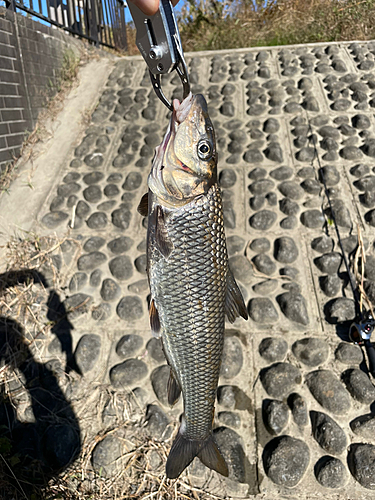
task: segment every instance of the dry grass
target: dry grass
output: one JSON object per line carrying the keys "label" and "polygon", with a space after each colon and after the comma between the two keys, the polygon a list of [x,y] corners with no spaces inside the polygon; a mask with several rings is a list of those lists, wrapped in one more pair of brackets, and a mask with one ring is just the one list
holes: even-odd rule
{"label": "dry grass", "polygon": [[[182,9],[179,21],[179,27],[184,51],[212,50],[264,46],[325,42],[375,39],[375,0],[270,0],[265,3],[254,0],[202,0],[198,2],[189,0],[186,7]],[[134,45],[134,31],[130,27],[128,31],[129,54],[138,53]]]}

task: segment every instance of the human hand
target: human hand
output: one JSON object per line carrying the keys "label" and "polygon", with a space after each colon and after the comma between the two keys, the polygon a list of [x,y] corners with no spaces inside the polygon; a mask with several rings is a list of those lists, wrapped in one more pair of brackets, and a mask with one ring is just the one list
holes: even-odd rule
{"label": "human hand", "polygon": [[[157,11],[159,7],[159,0],[129,0],[142,10],[145,14],[149,16],[154,15]],[[180,0],[172,0],[172,4],[175,6],[178,2]]]}

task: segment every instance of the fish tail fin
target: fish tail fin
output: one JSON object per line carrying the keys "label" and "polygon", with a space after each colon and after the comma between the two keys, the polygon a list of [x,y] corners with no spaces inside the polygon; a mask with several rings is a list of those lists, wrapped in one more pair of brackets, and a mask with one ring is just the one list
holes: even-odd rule
{"label": "fish tail fin", "polygon": [[180,429],[170,451],[166,465],[166,476],[171,479],[176,479],[193,460],[197,455],[204,465],[211,469],[216,471],[226,477],[228,476],[228,468],[222,455],[219,450],[212,434],[211,433],[205,441],[199,440],[191,440],[184,437]]}

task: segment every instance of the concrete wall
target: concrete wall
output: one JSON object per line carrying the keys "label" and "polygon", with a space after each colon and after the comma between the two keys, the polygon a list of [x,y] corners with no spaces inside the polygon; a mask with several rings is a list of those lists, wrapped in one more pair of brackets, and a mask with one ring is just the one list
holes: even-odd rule
{"label": "concrete wall", "polygon": [[18,157],[25,135],[33,130],[38,116],[48,99],[57,92],[58,85],[65,54],[70,48],[78,55],[83,46],[82,42],[65,33],[61,30],[46,26],[22,15],[0,7],[0,173],[8,161]]}

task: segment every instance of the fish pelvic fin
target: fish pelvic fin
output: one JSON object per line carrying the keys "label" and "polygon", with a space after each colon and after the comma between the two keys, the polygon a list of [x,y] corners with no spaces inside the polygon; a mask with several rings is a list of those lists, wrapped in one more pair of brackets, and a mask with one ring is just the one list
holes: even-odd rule
{"label": "fish pelvic fin", "polygon": [[172,369],[170,371],[170,375],[168,381],[167,387],[168,399],[168,403],[171,407],[172,406],[177,402],[180,396],[181,392],[181,388]]}
{"label": "fish pelvic fin", "polygon": [[230,269],[228,269],[227,278],[227,291],[225,303],[225,312],[230,323],[233,323],[237,317],[242,316],[246,320],[248,319],[248,315],[242,294]]}
{"label": "fish pelvic fin", "polygon": [[166,465],[166,474],[169,479],[177,479],[189,464],[198,456],[204,465],[211,469],[216,471],[226,477],[228,476],[228,468],[223,457],[220,452],[211,433],[205,441],[199,440],[191,440],[184,437],[180,429],[171,448]]}
{"label": "fish pelvic fin", "polygon": [[173,243],[169,237],[167,228],[165,223],[164,214],[162,207],[159,204],[156,208],[156,215],[155,238],[155,242],[158,249],[163,256],[167,259],[173,251],[174,247]]}
{"label": "fish pelvic fin", "polygon": [[148,192],[143,195],[137,208],[138,214],[139,212],[141,216],[146,217],[148,216]]}
{"label": "fish pelvic fin", "polygon": [[151,330],[154,337],[159,338],[161,334],[160,329],[161,331],[161,328],[159,316],[155,303],[154,299],[152,299],[150,304],[149,313],[149,317]]}

